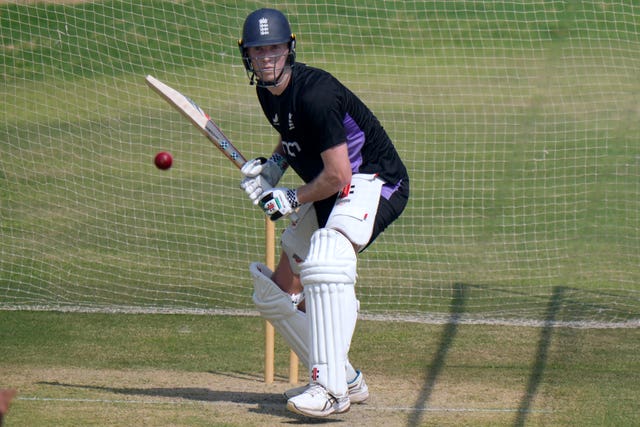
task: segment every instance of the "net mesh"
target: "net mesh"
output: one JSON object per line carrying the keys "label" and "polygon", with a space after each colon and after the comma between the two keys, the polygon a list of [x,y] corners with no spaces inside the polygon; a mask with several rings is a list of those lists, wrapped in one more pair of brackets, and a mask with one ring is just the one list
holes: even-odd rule
{"label": "net mesh", "polygon": [[[287,14],[298,39],[298,60],[330,71],[363,99],[384,125],[410,170],[412,195],[405,213],[359,259],[358,295],[363,314],[420,319],[454,312],[472,319],[543,320],[550,304],[556,304],[559,320],[593,322],[637,322],[640,317],[640,77],[640,8],[631,2],[407,1],[375,1],[363,2],[283,2],[280,7]],[[152,1],[0,2],[2,84],[0,113],[0,308],[181,311],[252,310],[248,262],[264,259],[264,219],[239,188],[240,174],[205,138],[143,83],[150,73],[197,101],[248,158],[270,154],[277,138],[265,119],[242,67],[236,43],[245,15],[267,2]],[[174,154],[174,168],[162,172],[153,167],[153,156],[164,149]],[[294,186],[300,182],[288,173],[283,184]]]}

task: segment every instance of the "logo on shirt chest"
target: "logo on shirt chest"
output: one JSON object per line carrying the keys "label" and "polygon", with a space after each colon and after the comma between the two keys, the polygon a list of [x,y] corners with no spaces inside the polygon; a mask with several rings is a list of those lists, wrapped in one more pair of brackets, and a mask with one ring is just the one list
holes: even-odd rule
{"label": "logo on shirt chest", "polygon": [[288,118],[288,128],[290,131],[295,129],[295,126],[293,120],[293,114],[291,113],[289,113]]}
{"label": "logo on shirt chest", "polygon": [[[295,129],[295,126],[292,113],[288,113],[288,130],[291,131]],[[279,114],[275,113],[271,121],[273,126],[275,127],[279,127],[280,125],[280,121]]]}
{"label": "logo on shirt chest", "polygon": [[287,155],[296,158],[297,154],[301,152],[301,148],[299,144],[295,141],[286,141],[282,140],[281,144]]}

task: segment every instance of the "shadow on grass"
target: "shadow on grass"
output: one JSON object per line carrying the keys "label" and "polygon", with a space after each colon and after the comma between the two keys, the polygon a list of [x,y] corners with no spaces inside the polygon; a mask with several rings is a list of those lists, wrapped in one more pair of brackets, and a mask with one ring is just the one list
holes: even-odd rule
{"label": "shadow on grass", "polygon": [[[56,382],[39,382],[38,384],[60,387],[99,391],[128,396],[143,396],[159,398],[170,398],[201,402],[228,402],[251,405],[247,410],[253,413],[288,418],[288,421],[278,421],[282,423],[296,425],[325,424],[343,423],[346,421],[339,419],[315,419],[292,413],[286,409],[286,401],[281,393],[261,393],[241,391],[218,391],[205,388],[186,387],[164,388],[136,388],[114,387],[75,384]],[[233,377],[244,378],[244,375],[232,375]],[[270,422],[265,419],[265,426]]]}
{"label": "shadow on grass", "polygon": [[555,322],[559,311],[563,303],[565,288],[557,286],[553,288],[553,291],[547,306],[544,325],[541,330],[533,366],[528,381],[526,390],[519,405],[515,422],[513,427],[520,427],[524,426],[528,415],[530,411],[545,371],[548,358],[548,351],[551,343]]}
{"label": "shadow on grass", "polygon": [[430,398],[437,379],[444,367],[447,354],[454,340],[458,330],[458,325],[460,316],[464,311],[467,295],[467,285],[463,284],[454,284],[453,293],[450,308],[450,314],[447,322],[441,334],[440,340],[437,351],[427,369],[425,383],[413,407],[415,409],[410,415],[408,419],[408,426],[417,426],[421,425],[424,412],[421,408],[425,408]]}
{"label": "shadow on grass", "polygon": [[41,382],[37,384],[60,387],[89,390],[104,392],[127,396],[142,396],[158,398],[169,398],[200,402],[229,402],[240,404],[254,405],[248,411],[263,415],[270,415],[289,418],[288,424],[309,424],[310,419],[295,414],[286,410],[286,403],[282,394],[239,391],[219,391],[206,388],[188,387],[160,388],[137,388],[115,387],[64,383],[57,382]]}
{"label": "shadow on grass", "polygon": [[[410,427],[421,425],[424,414],[438,377],[444,368],[447,354],[457,334],[459,320],[464,311],[470,285],[456,284],[453,291],[448,320],[442,331],[437,351],[427,369],[425,383],[413,407],[414,411],[410,415],[406,424]],[[548,352],[552,339],[555,324],[560,310],[563,304],[565,287],[554,287],[547,305],[544,321],[544,325],[541,329],[536,352],[526,388],[518,407],[514,427],[523,427],[527,420],[527,415],[530,413],[548,361]]]}

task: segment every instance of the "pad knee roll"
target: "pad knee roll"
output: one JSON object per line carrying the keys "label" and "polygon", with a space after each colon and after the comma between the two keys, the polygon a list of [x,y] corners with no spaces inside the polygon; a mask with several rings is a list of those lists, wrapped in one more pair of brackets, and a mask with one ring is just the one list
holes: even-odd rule
{"label": "pad knee roll", "polygon": [[303,285],[318,283],[346,283],[355,284],[357,275],[356,273],[357,259],[356,254],[350,241],[341,233],[335,230],[326,228],[322,228],[313,233],[309,252],[305,261],[301,266],[300,278]]}

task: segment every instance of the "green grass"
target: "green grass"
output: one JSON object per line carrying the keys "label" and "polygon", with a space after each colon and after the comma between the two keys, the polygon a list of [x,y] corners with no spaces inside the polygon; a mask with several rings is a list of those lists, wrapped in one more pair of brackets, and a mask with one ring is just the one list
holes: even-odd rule
{"label": "green grass", "polygon": [[[392,386],[384,387],[390,381],[401,381],[411,392],[394,425],[544,425],[633,426],[640,422],[635,396],[640,392],[640,357],[637,351],[638,329],[607,330],[466,325],[430,325],[360,321],[352,345],[351,360],[365,371],[378,395],[367,407],[354,407],[350,416],[364,416],[373,413],[385,420],[395,399]],[[57,419],[60,426],[91,425],[116,409],[121,420],[146,416],[146,425],[165,425],[163,419],[170,413],[176,425],[202,425],[204,415],[212,408],[229,408],[230,403],[260,404],[251,397],[259,396],[262,367],[262,320],[250,317],[168,315],[119,315],[0,311],[0,340],[3,344],[0,387],[18,387],[20,393],[7,420],[7,425],[49,425]],[[254,379],[257,383],[224,402],[210,402],[208,397],[222,392],[226,386],[215,382],[200,390],[180,379],[208,373]],[[175,405],[147,414],[146,406],[133,403],[163,396],[194,402],[199,405]],[[288,360],[282,341],[278,338],[276,357],[277,389],[284,389]],[[419,412],[418,408],[503,408],[511,410],[505,413],[461,413]],[[261,415],[262,423],[286,425],[287,419],[276,409]],[[135,386],[137,376],[152,371],[158,376],[139,387]],[[161,388],[161,372],[172,376],[175,390]],[[224,425],[250,425],[251,418],[238,418]],[[119,421],[112,419],[101,425],[118,425]],[[133,402],[116,404],[111,401]]]}

